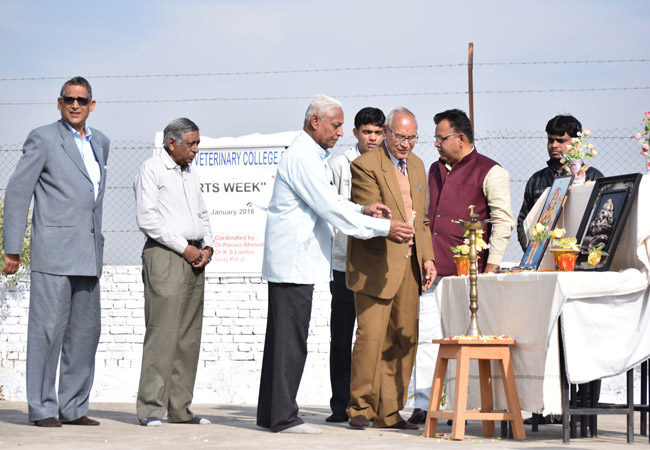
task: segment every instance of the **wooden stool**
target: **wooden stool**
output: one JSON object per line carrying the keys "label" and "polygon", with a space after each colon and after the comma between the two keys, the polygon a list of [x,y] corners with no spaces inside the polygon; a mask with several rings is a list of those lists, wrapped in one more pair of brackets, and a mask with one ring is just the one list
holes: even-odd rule
{"label": "wooden stool", "polygon": [[[487,438],[495,435],[494,421],[510,420],[514,439],[519,440],[526,439],[511,360],[509,346],[515,343],[514,338],[486,340],[476,339],[433,340],[433,343],[440,344],[431,391],[424,436],[435,437],[438,419],[453,419],[451,439],[456,440],[463,440],[466,420],[483,420],[483,433]],[[455,403],[453,411],[439,411],[443,383],[449,359],[456,359],[457,363],[456,378]],[[477,359],[479,364],[481,399],[481,410],[466,410],[470,359]],[[499,360],[505,393],[509,411],[493,411],[492,382],[490,360]]]}

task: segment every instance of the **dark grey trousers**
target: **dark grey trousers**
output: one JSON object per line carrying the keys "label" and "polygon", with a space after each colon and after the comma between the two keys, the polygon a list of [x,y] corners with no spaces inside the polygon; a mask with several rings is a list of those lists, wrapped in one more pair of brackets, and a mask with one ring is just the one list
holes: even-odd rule
{"label": "dark grey trousers", "polygon": [[268,282],[268,314],[257,413],[257,425],[277,432],[304,423],[298,416],[298,407],[296,399],[307,355],[307,338],[312,305],[313,284],[272,283]]}
{"label": "dark grey trousers", "polygon": [[[95,356],[101,332],[100,286],[98,277],[56,275],[37,272],[31,272],[31,279],[26,366],[26,387],[29,421],[35,421],[50,417],[58,417],[62,421],[71,421],[87,414],[89,406],[89,397],[94,378]],[[58,400],[55,386],[60,355]]]}

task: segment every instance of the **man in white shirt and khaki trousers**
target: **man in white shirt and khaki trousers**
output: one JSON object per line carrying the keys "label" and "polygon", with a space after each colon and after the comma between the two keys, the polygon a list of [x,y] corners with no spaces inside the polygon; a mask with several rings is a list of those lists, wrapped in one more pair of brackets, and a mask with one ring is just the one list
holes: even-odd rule
{"label": "man in white shirt and khaki trousers", "polygon": [[174,119],[165,129],[163,141],[164,151],[144,162],[134,181],[137,221],[139,228],[147,237],[142,256],[145,303],[146,334],[144,339],[142,367],[137,400],[138,418],[142,426],[160,426],[161,418],[167,413],[169,423],[210,424],[209,420],[194,415],[190,410],[200,349],[203,312],[205,267],[212,257],[212,235],[208,213],[201,195],[199,177],[191,164],[198,150],[200,139],[198,127],[189,118]]}

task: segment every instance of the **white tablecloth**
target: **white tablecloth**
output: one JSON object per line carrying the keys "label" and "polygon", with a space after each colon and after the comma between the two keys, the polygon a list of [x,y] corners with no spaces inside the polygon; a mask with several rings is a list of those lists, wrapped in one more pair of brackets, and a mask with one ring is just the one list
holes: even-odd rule
{"label": "white tablecloth", "polygon": [[[582,382],[622,373],[650,356],[650,315],[646,274],[636,269],[630,269],[622,272],[530,272],[481,275],[478,280],[479,303],[478,320],[482,334],[505,334],[514,338],[518,343],[511,349],[513,364],[521,406],[525,411],[561,414],[558,341],[556,329],[559,315],[563,314],[564,339],[569,382]],[[445,277],[436,290],[436,301],[440,304],[444,336],[464,334],[469,326],[469,277]],[[467,407],[476,408],[480,406],[477,364],[470,373],[470,392]],[[495,407],[507,409],[498,366],[493,363]],[[455,363],[451,360],[447,373],[447,389],[448,405],[453,405]]]}

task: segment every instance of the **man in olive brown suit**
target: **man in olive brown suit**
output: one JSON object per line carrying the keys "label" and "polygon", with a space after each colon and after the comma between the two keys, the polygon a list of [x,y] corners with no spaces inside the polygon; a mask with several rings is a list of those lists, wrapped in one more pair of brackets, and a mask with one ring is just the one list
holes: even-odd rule
{"label": "man in olive brown suit", "polygon": [[352,358],[351,397],[347,412],[350,426],[360,428],[367,426],[370,420],[374,420],[374,427],[413,429],[419,428],[401,418],[399,412],[405,405],[417,345],[419,294],[430,287],[436,275],[427,210],[427,180],[423,162],[411,152],[417,140],[417,123],[413,114],[405,108],[397,108],[390,112],[384,126],[385,142],[380,146],[354,160],[351,164],[353,201],[360,204],[381,202],[390,208],[395,219],[413,223],[415,234],[409,241],[395,242],[383,237],[376,237],[365,241],[350,237],[348,241],[347,286],[354,292],[358,326]]}

